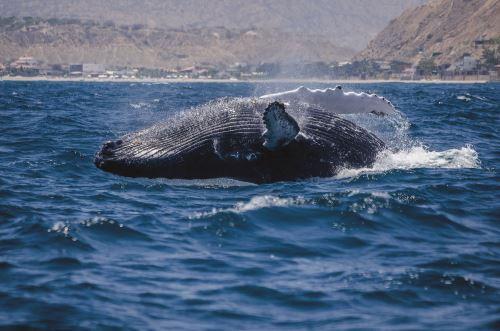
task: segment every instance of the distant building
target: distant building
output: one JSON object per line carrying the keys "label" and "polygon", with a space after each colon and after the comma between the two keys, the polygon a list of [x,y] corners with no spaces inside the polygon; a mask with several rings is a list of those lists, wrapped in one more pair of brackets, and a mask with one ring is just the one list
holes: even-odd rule
{"label": "distant building", "polygon": [[500,81],[500,65],[495,65],[494,68],[495,69],[488,72],[490,73],[488,73],[491,80],[493,80]]}
{"label": "distant building", "polygon": [[24,56],[10,64],[10,67],[19,70],[25,70],[38,69],[39,65],[39,63],[34,57]]}
{"label": "distant building", "polygon": [[105,65],[103,64],[96,64],[90,63],[92,64],[83,64],[82,67],[82,72],[84,77],[98,77],[106,74]]}
{"label": "distant building", "polygon": [[410,63],[394,60],[390,62],[391,70],[391,71],[398,74],[403,72],[405,69],[412,68],[412,64]]}
{"label": "distant building", "polygon": [[410,67],[412,68],[408,68],[404,69],[401,75],[401,80],[413,80],[417,78],[416,72],[417,72],[416,68],[414,67]]}
{"label": "distant building", "polygon": [[40,68],[39,73],[39,75],[48,76],[64,76],[69,72],[63,68],[62,65],[56,64],[49,67]]}
{"label": "distant building", "polygon": [[232,65],[226,69],[227,74],[232,77],[239,77],[241,75],[241,71],[239,67]]}
{"label": "distant building", "polygon": [[136,78],[138,71],[137,69],[122,69],[120,70],[119,70],[112,72],[112,77],[115,78],[122,78],[126,79],[131,78]]}
{"label": "distant building", "polygon": [[83,72],[83,64],[70,64],[69,67],[69,74],[72,76],[82,76]]}
{"label": "distant building", "polygon": [[22,56],[17,60],[9,65],[10,73],[14,75],[27,76],[34,76],[38,75],[40,71],[39,62],[35,58],[28,56]]}
{"label": "distant building", "polygon": [[345,65],[350,65],[353,63],[349,61],[341,61],[343,62],[339,62],[338,65],[340,67],[347,66]]}
{"label": "distant building", "polygon": [[388,71],[392,69],[391,67],[391,63],[388,61],[383,61],[379,60],[381,61],[375,61],[375,63],[380,67],[378,68],[382,71]]}
{"label": "distant building", "polygon": [[473,57],[469,55],[467,55],[463,57],[463,58],[461,66],[462,71],[467,72],[469,72],[475,70],[477,66],[477,60]]}
{"label": "distant building", "polygon": [[192,74],[196,69],[196,67],[194,66],[190,66],[192,67],[187,67],[179,70],[178,72],[181,74]]}
{"label": "distant building", "polygon": [[490,39],[480,38],[475,40],[474,41],[474,47],[477,48],[487,46],[495,45],[497,43],[494,39]]}
{"label": "distant building", "polygon": [[473,71],[477,68],[477,64],[478,62],[475,58],[468,54],[465,54],[462,59],[456,62],[446,69],[446,71],[451,72],[460,72],[464,73]]}

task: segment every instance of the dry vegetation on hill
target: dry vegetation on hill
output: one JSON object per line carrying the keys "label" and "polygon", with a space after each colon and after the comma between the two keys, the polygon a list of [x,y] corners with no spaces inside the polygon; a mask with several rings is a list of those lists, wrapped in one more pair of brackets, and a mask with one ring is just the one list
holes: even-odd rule
{"label": "dry vegetation on hill", "polygon": [[[297,62],[346,60],[359,51],[394,17],[398,15],[406,8],[425,2],[425,0],[312,0],[100,0],[26,0],[0,1],[0,15],[5,18],[15,16],[20,23],[22,17],[41,17],[45,20],[34,19],[30,24],[1,25],[0,30],[0,62],[26,54],[34,56],[47,63],[92,62],[118,65],[156,67],[171,67],[198,64],[204,62],[213,64],[241,62],[256,63],[269,61],[286,62]],[[71,22],[65,19],[78,19]]]}
{"label": "dry vegetation on hill", "polygon": [[406,11],[399,17],[391,22],[369,45],[364,51],[357,55],[358,59],[369,59],[398,60],[412,63],[416,63],[423,58],[433,58],[436,64],[452,63],[462,57],[464,53],[469,53],[478,58],[482,55],[483,49],[474,47],[474,41],[481,39],[486,40],[500,38],[500,1],[496,0],[432,0],[428,4]]}
{"label": "dry vegetation on hill", "polygon": [[63,63],[103,63],[108,65],[171,68],[207,63],[217,65],[226,65],[238,62],[254,63],[265,62],[299,62],[345,60],[352,56],[353,50],[337,46],[323,37],[272,30],[229,30],[225,28],[190,29],[171,29],[149,28],[141,25],[123,26],[116,26],[112,23],[83,22],[75,19],[66,20],[16,19],[0,19],[0,60],[7,62],[27,53],[48,64]]}

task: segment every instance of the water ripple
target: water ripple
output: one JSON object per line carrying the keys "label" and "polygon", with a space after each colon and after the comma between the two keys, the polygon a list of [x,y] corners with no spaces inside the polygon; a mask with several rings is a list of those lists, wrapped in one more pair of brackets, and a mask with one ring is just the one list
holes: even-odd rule
{"label": "water ripple", "polygon": [[[499,137],[500,84],[449,85],[385,84],[343,86],[350,91],[371,90],[390,99],[400,111],[389,117],[345,115],[350,120],[380,136],[389,145],[371,168],[342,170],[338,176],[262,185],[250,184],[229,179],[183,180],[124,178],[97,170],[91,161],[102,142],[155,123],[192,107],[223,97],[248,97],[295,88],[295,84],[167,84],[0,82],[0,306],[0,329],[69,329],[190,330],[194,328],[206,330],[362,330],[490,330],[499,329],[500,251]],[[320,83],[310,88],[330,87]]]}

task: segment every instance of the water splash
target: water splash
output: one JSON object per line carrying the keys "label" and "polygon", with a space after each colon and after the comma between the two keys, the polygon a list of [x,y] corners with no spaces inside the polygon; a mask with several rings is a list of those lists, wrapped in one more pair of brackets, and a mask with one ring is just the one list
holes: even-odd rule
{"label": "water splash", "polygon": [[470,145],[466,145],[458,149],[450,149],[442,151],[432,151],[423,146],[416,146],[409,149],[396,151],[385,150],[378,155],[376,161],[372,167],[361,168],[357,169],[344,169],[339,172],[336,177],[339,178],[356,177],[365,174],[376,174],[394,170],[408,170],[420,168],[437,168],[446,169],[469,168],[480,168],[480,161],[479,156],[475,149]]}

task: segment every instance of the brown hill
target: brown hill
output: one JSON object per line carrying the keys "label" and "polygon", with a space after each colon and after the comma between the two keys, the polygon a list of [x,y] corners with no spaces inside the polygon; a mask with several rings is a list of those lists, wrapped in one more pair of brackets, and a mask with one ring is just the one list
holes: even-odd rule
{"label": "brown hill", "polygon": [[256,64],[260,62],[275,62],[288,63],[341,60],[347,59],[353,54],[354,50],[336,46],[325,37],[272,30],[211,28],[200,29],[194,28],[174,29],[149,28],[142,25],[116,26],[112,22],[102,23],[72,19],[59,20],[55,19],[13,18],[0,19],[0,62],[8,62],[23,55],[33,56],[47,64],[90,63],[99,63],[118,66],[137,66],[155,68],[173,68],[205,63],[217,65],[225,65],[241,62]]}
{"label": "brown hill", "polygon": [[375,35],[388,24],[391,19],[398,16],[405,9],[425,2],[425,0],[255,0],[85,0],[0,0],[0,13],[3,17],[14,16],[20,17],[29,16],[47,18],[74,18],[100,22],[111,21],[119,25],[130,25],[139,24],[160,29],[183,28],[187,30],[193,28],[211,28],[222,26],[231,30],[243,30],[256,29],[269,31],[276,30],[300,34],[319,35],[322,39],[341,47],[348,48],[358,51],[362,50]]}
{"label": "brown hill", "polygon": [[405,11],[402,15],[395,19],[370,43],[366,49],[356,56],[356,59],[397,60],[413,63],[417,62],[422,58],[429,58],[433,56],[437,64],[452,63],[462,57],[464,53],[470,53],[479,58],[483,49],[473,47],[475,40],[486,40],[500,38],[500,1],[496,0],[432,0],[425,5]]}

